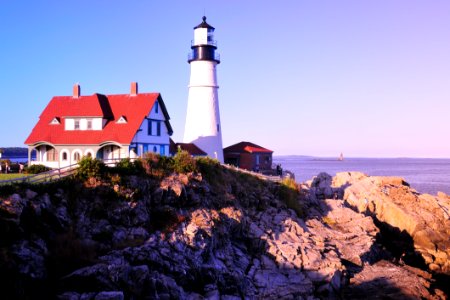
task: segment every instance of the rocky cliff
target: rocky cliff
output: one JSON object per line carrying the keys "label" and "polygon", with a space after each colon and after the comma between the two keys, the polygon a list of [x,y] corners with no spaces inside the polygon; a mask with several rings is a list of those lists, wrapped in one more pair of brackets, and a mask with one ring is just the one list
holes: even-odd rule
{"label": "rocky cliff", "polygon": [[45,185],[2,187],[0,203],[0,280],[3,299],[274,299],[312,299],[316,298],[339,299],[443,299],[447,297],[444,283],[449,277],[449,220],[450,198],[445,195],[434,196],[418,194],[399,178],[368,177],[359,173],[342,173],[333,178],[324,173],[294,189],[293,193],[286,193],[283,184],[262,181],[253,177],[216,166],[207,173],[172,174],[168,176],[130,175],[111,175],[106,178],[83,181],[71,179]]}

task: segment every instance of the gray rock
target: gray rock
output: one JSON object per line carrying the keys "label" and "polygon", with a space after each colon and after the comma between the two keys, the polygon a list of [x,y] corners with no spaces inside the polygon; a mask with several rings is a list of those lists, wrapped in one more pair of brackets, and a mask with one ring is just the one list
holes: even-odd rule
{"label": "gray rock", "polygon": [[48,250],[45,242],[41,238],[33,241],[22,241],[12,246],[11,252],[15,259],[18,268],[17,271],[21,274],[33,279],[45,279],[47,276],[47,270],[46,268],[45,259],[48,254]]}
{"label": "gray rock", "polygon": [[122,300],[124,299],[124,295],[122,291],[104,291],[97,294],[94,299],[97,300]]}

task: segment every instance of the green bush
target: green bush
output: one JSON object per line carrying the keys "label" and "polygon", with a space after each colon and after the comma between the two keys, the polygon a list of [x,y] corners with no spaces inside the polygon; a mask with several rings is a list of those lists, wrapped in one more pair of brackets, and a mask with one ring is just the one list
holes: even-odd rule
{"label": "green bush", "polygon": [[197,171],[196,161],[187,151],[179,149],[177,153],[173,158],[173,168],[175,172],[180,173],[185,173]]}
{"label": "green bush", "polygon": [[24,172],[27,174],[36,174],[44,172],[51,170],[51,169],[41,164],[33,164],[35,165],[28,166],[24,168]]}
{"label": "green bush", "polygon": [[163,156],[152,152],[144,153],[144,157],[142,161],[142,165],[147,174],[158,177],[162,177],[173,171],[173,159],[169,157]]}
{"label": "green bush", "polygon": [[85,180],[89,178],[100,178],[105,170],[105,166],[103,162],[99,160],[91,158],[86,156],[82,158],[79,162],[79,166],[77,170],[76,176],[81,179]]}
{"label": "green bush", "polygon": [[294,179],[290,178],[284,178],[280,184],[279,191],[279,198],[285,203],[287,207],[295,211],[299,217],[304,217],[305,213],[304,208],[300,203],[299,198],[299,189]]}
{"label": "green bush", "polygon": [[196,159],[196,165],[198,170],[206,180],[210,183],[223,181],[223,171],[220,164],[218,160],[212,159],[208,157],[200,157]]}
{"label": "green bush", "polygon": [[136,159],[132,160],[129,158],[125,158],[121,160],[120,160],[112,170],[122,175],[135,175],[142,174],[144,169],[143,166],[142,162],[140,159]]}

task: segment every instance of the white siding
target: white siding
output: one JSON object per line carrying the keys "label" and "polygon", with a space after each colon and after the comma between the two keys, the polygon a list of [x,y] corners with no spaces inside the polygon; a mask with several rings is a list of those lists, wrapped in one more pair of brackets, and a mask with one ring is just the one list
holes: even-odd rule
{"label": "white siding", "polygon": [[194,44],[197,45],[203,44],[207,44],[207,28],[198,28],[194,30]]}
{"label": "white siding", "polygon": [[92,122],[92,129],[95,130],[102,130],[103,126],[103,119],[101,118],[94,118]]}
{"label": "white siding", "polygon": [[74,130],[74,119],[70,118],[71,119],[65,119],[65,130]]}
{"label": "white siding", "polygon": [[216,61],[191,61],[191,71],[186,119],[184,137],[183,141],[186,143],[193,143],[208,154],[209,157],[216,158],[223,163],[223,154],[222,139],[219,108],[218,89],[216,73]]}

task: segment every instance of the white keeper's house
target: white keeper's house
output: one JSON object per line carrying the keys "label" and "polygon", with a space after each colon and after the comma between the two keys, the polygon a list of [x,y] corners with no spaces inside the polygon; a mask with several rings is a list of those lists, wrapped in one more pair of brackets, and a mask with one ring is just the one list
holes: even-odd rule
{"label": "white keeper's house", "polygon": [[[77,83],[73,89],[73,96],[54,96],[40,116],[39,120],[24,143],[28,145],[28,161],[32,164],[42,164],[52,168],[64,167],[78,162],[84,156],[89,156],[106,161],[117,161],[124,158],[136,158],[147,152],[153,152],[163,155],[169,155],[170,137],[173,132],[166,107],[159,93],[138,93],[138,83],[132,82],[130,94],[103,95],[97,94],[86,96],[80,96],[80,87]],[[36,160],[31,162],[31,153],[36,150]]]}

